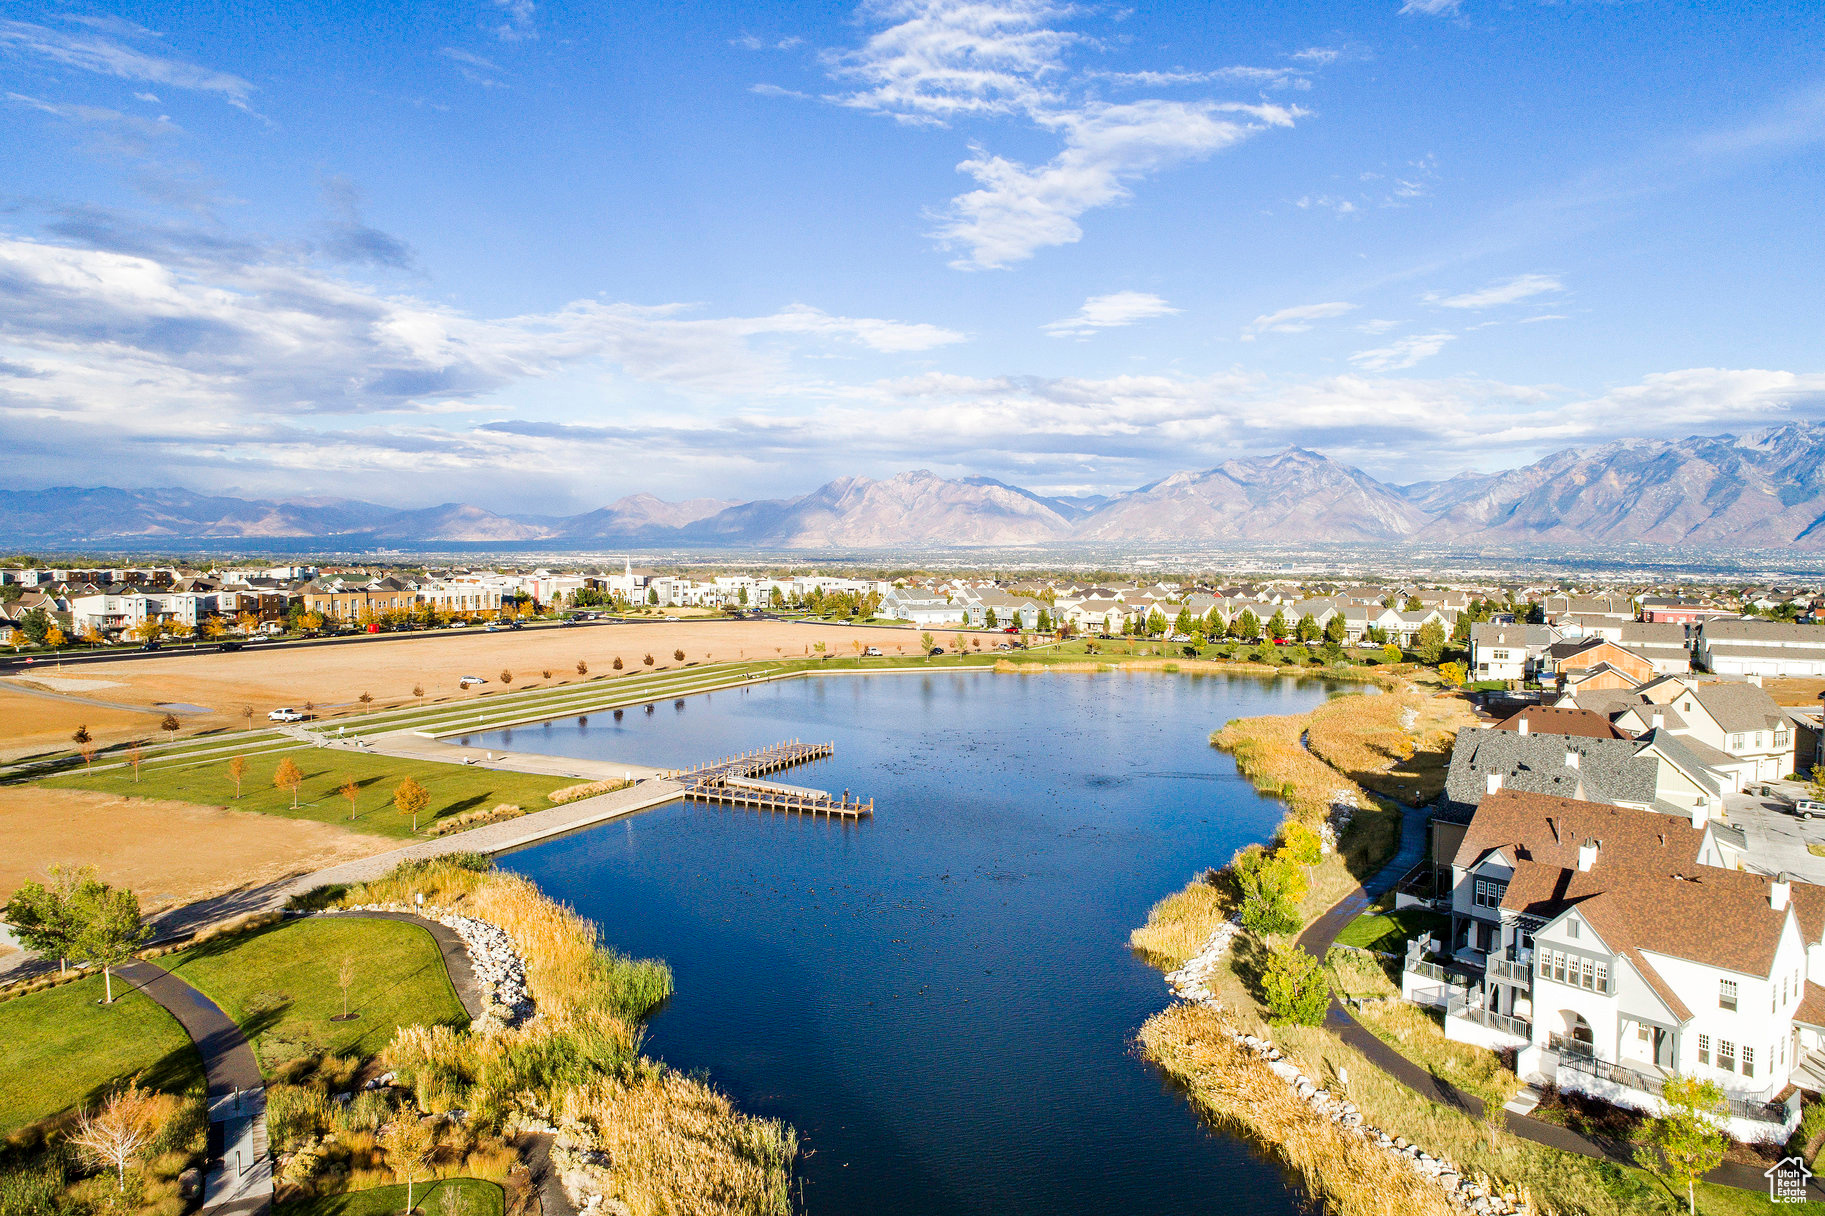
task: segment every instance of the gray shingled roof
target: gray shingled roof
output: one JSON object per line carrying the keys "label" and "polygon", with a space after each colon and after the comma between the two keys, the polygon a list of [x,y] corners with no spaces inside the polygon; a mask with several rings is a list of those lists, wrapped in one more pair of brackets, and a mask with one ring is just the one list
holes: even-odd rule
{"label": "gray shingled roof", "polygon": [[[1486,795],[1488,774],[1501,773],[1503,789],[1612,803],[1624,801],[1647,806],[1654,801],[1660,761],[1638,741],[1512,732],[1469,727],[1460,730],[1453,748],[1445,789],[1449,802],[1474,806]],[[1580,756],[1577,769],[1566,764],[1567,752]]]}
{"label": "gray shingled roof", "polygon": [[1707,641],[1778,642],[1800,642],[1825,648],[1825,626],[1752,619],[1721,619],[1706,622],[1703,627],[1703,635]]}
{"label": "gray shingled roof", "polygon": [[1786,716],[1768,693],[1761,688],[1747,683],[1720,683],[1700,683],[1692,688],[1692,696],[1712,717],[1725,732],[1735,732],[1774,729],[1786,721]]}

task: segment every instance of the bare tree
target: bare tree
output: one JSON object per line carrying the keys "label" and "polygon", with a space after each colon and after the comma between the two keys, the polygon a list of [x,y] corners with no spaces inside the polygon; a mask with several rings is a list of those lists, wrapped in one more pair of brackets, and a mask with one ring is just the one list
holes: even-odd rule
{"label": "bare tree", "polygon": [[381,1137],[381,1144],[390,1169],[405,1180],[408,1187],[407,1213],[414,1211],[413,1186],[416,1179],[428,1170],[437,1148],[434,1130],[423,1121],[403,1112]]}
{"label": "bare tree", "polygon": [[240,715],[243,719],[245,730],[251,730],[254,716],[254,708],[250,705],[243,705],[240,711]]}
{"label": "bare tree", "polygon": [[136,1077],[128,1086],[92,1111],[85,1109],[79,1112],[74,1133],[70,1138],[84,1156],[99,1167],[116,1169],[118,1191],[124,1191],[125,1170],[150,1146],[157,1132],[157,1101],[154,1095],[141,1088]]}
{"label": "bare tree", "polygon": [[348,1003],[350,990],[356,977],[356,971],[353,956],[345,955],[341,961],[337,976],[337,982],[342,994],[342,1021],[350,1018]]}
{"label": "bare tree", "polygon": [[364,691],[358,698],[359,702],[365,707],[371,704],[374,699],[370,691]]}
{"label": "bare tree", "polygon": [[143,749],[140,741],[134,740],[129,743],[126,750],[126,757],[134,772],[134,781],[138,784],[140,773],[140,768],[143,758]]}
{"label": "bare tree", "polygon": [[90,769],[96,750],[96,746],[92,736],[85,724],[78,726],[72,736],[73,741],[82,757],[85,765],[85,770]]}

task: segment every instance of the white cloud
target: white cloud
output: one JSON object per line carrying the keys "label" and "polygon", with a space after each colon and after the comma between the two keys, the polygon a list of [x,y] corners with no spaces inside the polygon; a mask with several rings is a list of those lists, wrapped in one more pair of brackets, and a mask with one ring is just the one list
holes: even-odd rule
{"label": "white cloud", "polygon": [[978,150],[958,168],[977,179],[979,188],[954,198],[933,233],[944,246],[965,251],[951,265],[971,269],[1003,268],[1033,256],[1040,248],[1075,243],[1083,235],[1076,219],[1087,211],[1129,198],[1132,184],[1156,171],[1210,154],[1271,126],[1291,126],[1297,111],[1278,106],[1212,102],[1186,103],[1153,100],[1117,105],[1093,103],[1078,111],[1048,116],[1039,121],[1064,137],[1064,150],[1044,165],[1029,166]]}
{"label": "white cloud", "polygon": [[1399,12],[1403,15],[1454,16],[1459,14],[1462,0],[1406,0]]}
{"label": "white cloud", "polygon": [[1392,319],[1370,319],[1360,322],[1355,328],[1360,332],[1371,335],[1377,335],[1388,331],[1396,327],[1400,323]]}
{"label": "white cloud", "polygon": [[1310,330],[1317,321],[1341,316],[1358,308],[1354,303],[1335,301],[1287,308],[1258,316],[1240,333],[1241,341],[1251,341],[1262,333],[1302,333]]}
{"label": "white cloud", "polygon": [[1124,291],[1100,296],[1089,297],[1075,315],[1048,323],[1042,328],[1054,337],[1087,337],[1100,329],[1127,326],[1141,320],[1175,314],[1181,311],[1156,294],[1131,291]]}
{"label": "white cloud", "polygon": [[1484,309],[1510,303],[1544,294],[1564,291],[1562,282],[1552,275],[1526,274],[1498,283],[1494,283],[1472,292],[1432,300],[1442,307],[1458,309]]}
{"label": "white cloud", "polygon": [[465,79],[484,88],[494,88],[507,87],[500,78],[501,70],[495,62],[481,55],[460,48],[444,46],[437,52],[439,56],[452,62]]}
{"label": "white cloud", "polygon": [[503,41],[521,41],[537,38],[535,19],[536,6],[533,0],[493,0],[495,8],[500,12],[502,19],[493,29],[495,36]]}
{"label": "white cloud", "polygon": [[1360,351],[1350,356],[1350,362],[1367,371],[1383,372],[1407,369],[1436,354],[1449,342],[1456,339],[1454,333],[1436,332],[1398,339],[1384,347]]}
{"label": "white cloud", "polygon": [[69,67],[126,80],[215,94],[240,109],[251,110],[249,99],[255,87],[243,78],[175,58],[143,52],[99,34],[72,32],[15,20],[0,20],[0,49],[18,55],[30,55]]}
{"label": "white cloud", "polygon": [[853,50],[825,53],[826,69],[847,91],[826,95],[830,103],[890,117],[899,123],[946,127],[968,119],[1015,117],[1059,138],[1059,154],[1040,164],[1023,163],[974,144],[959,169],[976,179],[977,188],[957,196],[935,214],[934,236],[942,247],[962,251],[952,265],[965,269],[1002,268],[1034,256],[1040,249],[1081,240],[1080,215],[1127,199],[1135,183],[1171,166],[1204,157],[1268,127],[1289,127],[1305,112],[1295,107],[1240,102],[1143,100],[1118,105],[1094,98],[1084,86],[1097,79],[1148,87],[1221,81],[1259,86],[1303,80],[1307,68],[1226,68],[1204,71],[1083,72],[1072,68],[1068,52],[1093,40],[1058,24],[1080,10],[1044,0],[874,0],[861,6],[863,18],[887,24]]}

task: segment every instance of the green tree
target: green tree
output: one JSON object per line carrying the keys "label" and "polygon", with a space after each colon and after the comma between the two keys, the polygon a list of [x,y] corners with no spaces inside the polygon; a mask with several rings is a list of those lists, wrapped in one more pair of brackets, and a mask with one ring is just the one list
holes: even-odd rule
{"label": "green tree", "polygon": [[1037,631],[1041,633],[1049,633],[1053,631],[1053,627],[1050,616],[1047,609],[1041,608],[1038,614],[1036,625]]}
{"label": "green tree", "polygon": [[1145,628],[1148,636],[1159,636],[1164,634],[1168,628],[1166,619],[1161,611],[1155,606],[1147,615]]}
{"label": "green tree", "polygon": [[1240,615],[1238,636],[1247,641],[1255,641],[1261,637],[1261,627],[1259,619],[1252,610],[1246,609]]}
{"label": "green tree", "polygon": [[1281,831],[1281,853],[1298,864],[1307,866],[1316,865],[1322,860],[1323,851],[1322,838],[1317,831],[1300,821],[1288,819]]}
{"label": "green tree", "polygon": [[1173,628],[1174,632],[1181,635],[1189,635],[1196,632],[1196,626],[1188,608],[1182,606],[1174,621]]}
{"label": "green tree", "polygon": [[1685,1186],[1688,1193],[1688,1210],[1695,1215],[1695,1181],[1722,1163],[1727,1142],[1721,1122],[1727,1113],[1721,1088],[1711,1080],[1675,1075],[1665,1081],[1662,1096],[1665,1108],[1663,1115],[1645,1121],[1637,1133],[1637,1158],[1643,1166]]}
{"label": "green tree", "polygon": [[985,626],[989,629],[994,629],[998,628],[1000,623],[997,613],[993,607],[986,608],[985,619]]}
{"label": "green tree", "polygon": [[934,636],[929,632],[922,632],[920,635],[920,641],[922,652],[928,654],[934,648],[935,642]]}
{"label": "green tree", "polygon": [[781,589],[777,586],[772,589],[769,599],[770,605],[775,610],[784,609],[784,598]]}
{"label": "green tree", "polygon": [[1267,626],[1267,637],[1275,639],[1283,638],[1288,636],[1288,622],[1283,609],[1277,609]]}
{"label": "green tree", "polygon": [[1336,614],[1331,617],[1324,627],[1324,638],[1333,645],[1342,645],[1347,636],[1347,632],[1342,614]]}
{"label": "green tree", "polygon": [[1274,947],[1262,976],[1262,984],[1270,1022],[1279,1025],[1290,1023],[1315,1027],[1322,1023],[1331,995],[1319,960],[1298,946],[1288,943]]}
{"label": "green tree", "polygon": [[1420,612],[1425,611],[1425,607],[1421,600],[1416,595],[1412,595],[1407,598],[1404,607],[1404,611],[1411,612]]}
{"label": "green tree", "polygon": [[32,645],[43,645],[53,623],[48,613],[43,608],[34,608],[25,613],[18,623],[18,627]]}
{"label": "green tree", "polygon": [[152,928],[144,923],[137,897],[131,890],[117,889],[98,882],[81,887],[72,902],[78,930],[71,948],[73,955],[101,965],[104,973],[105,1003],[112,1004],[111,975],[113,968],[128,960],[152,934]]}
{"label": "green tree", "polygon": [[1241,920],[1243,927],[1257,936],[1291,933],[1300,927],[1299,906],[1306,893],[1306,878],[1300,866],[1288,858],[1277,856],[1257,846],[1238,853],[1232,867],[1243,901]]}
{"label": "green tree", "polygon": [[744,585],[738,589],[738,603],[745,608],[749,603],[749,593],[747,587]]}
{"label": "green tree", "polygon": [[47,958],[58,958],[60,975],[66,971],[80,929],[79,902],[90,897],[92,889],[101,885],[90,867],[75,868],[52,866],[47,873],[48,883],[30,881],[22,885],[0,911],[0,917],[13,926],[23,946]]}
{"label": "green tree", "polygon": [[658,594],[656,588],[649,588],[646,599],[646,603],[650,606],[657,606],[659,603]]}
{"label": "green tree", "polygon": [[1306,613],[1300,618],[1295,627],[1295,634],[1299,641],[1308,644],[1318,639],[1321,635],[1321,630],[1312,614]]}
{"label": "green tree", "polygon": [[1435,666],[1442,656],[1446,642],[1445,630],[1437,620],[1425,622],[1417,636],[1414,649],[1424,663]]}

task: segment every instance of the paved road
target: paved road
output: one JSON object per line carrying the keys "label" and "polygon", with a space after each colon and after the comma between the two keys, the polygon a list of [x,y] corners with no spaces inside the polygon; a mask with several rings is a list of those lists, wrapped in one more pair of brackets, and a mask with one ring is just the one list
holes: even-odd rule
{"label": "paved road", "polygon": [[[1306,928],[1297,944],[1322,960],[1344,927],[1396,883],[1425,856],[1428,810],[1403,806],[1402,837],[1398,851],[1383,867]],[[1473,1118],[1481,1118],[1484,1103],[1399,1053],[1355,1020],[1335,998],[1326,1013],[1325,1026],[1381,1070],[1416,1093],[1440,1105],[1462,1111]],[[1543,1120],[1510,1112],[1504,1118],[1508,1132],[1550,1148],[1627,1165],[1635,1164],[1633,1146],[1623,1141],[1593,1139]],[[1707,1181],[1737,1189],[1766,1193],[1767,1181],[1758,1167],[1728,1161],[1705,1176]],[[1825,1175],[1809,1183],[1809,1195],[1825,1201]]]}

